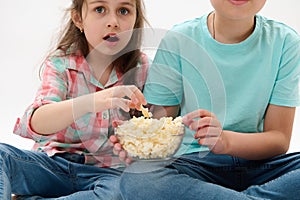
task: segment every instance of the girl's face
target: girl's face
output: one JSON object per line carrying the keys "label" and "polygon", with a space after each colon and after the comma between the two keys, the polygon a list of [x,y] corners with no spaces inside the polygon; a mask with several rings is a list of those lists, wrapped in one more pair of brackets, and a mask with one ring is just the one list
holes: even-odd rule
{"label": "girl's face", "polygon": [[232,20],[240,20],[252,18],[262,9],[266,1],[267,0],[210,0],[212,5],[216,11],[217,14],[222,17]]}
{"label": "girl's face", "polygon": [[86,0],[86,4],[83,5],[82,12],[82,16],[81,23],[79,23],[80,28],[82,28],[89,44],[90,51],[96,49],[101,52],[108,55],[114,55],[125,47],[128,43],[131,37],[137,16],[136,11],[136,4],[135,0]]}

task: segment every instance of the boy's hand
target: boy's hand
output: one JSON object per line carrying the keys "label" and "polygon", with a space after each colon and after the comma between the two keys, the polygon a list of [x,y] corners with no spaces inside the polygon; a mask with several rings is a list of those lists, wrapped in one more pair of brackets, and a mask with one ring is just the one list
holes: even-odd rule
{"label": "boy's hand", "polygon": [[194,138],[197,139],[199,144],[202,145],[206,146],[213,152],[217,154],[221,154],[225,152],[227,144],[225,135],[223,134],[222,133],[222,127],[220,122],[214,114],[206,110],[202,110],[200,109],[187,114],[183,117],[183,123],[190,128],[190,129],[195,131]]}

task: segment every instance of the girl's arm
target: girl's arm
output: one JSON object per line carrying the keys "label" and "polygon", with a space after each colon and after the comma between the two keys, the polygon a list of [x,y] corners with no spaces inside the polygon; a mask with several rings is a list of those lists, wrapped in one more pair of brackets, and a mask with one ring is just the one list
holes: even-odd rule
{"label": "girl's arm", "polygon": [[[134,107],[138,109],[141,104],[146,104],[144,97],[140,90],[134,86],[117,86],[112,88],[107,89],[94,93],[78,97],[70,100],[66,100],[54,103],[44,105],[40,107],[34,112],[30,123],[31,127],[34,131],[43,135],[49,135],[66,128],[70,125],[77,119],[88,113],[93,112],[100,112],[105,110],[119,107],[125,111],[129,111],[129,109]],[[130,100],[122,98],[126,96],[130,98]]]}
{"label": "girl's arm", "polygon": [[[282,154],[287,152],[289,147],[292,131],[295,112],[295,108],[291,107],[286,107],[273,105],[269,105],[266,113],[264,125],[264,131],[260,133],[240,133],[227,130],[222,130],[220,123],[214,115],[214,114],[204,110],[200,110],[187,114],[184,118],[184,123],[192,129],[196,131],[195,138],[198,139],[198,143],[202,145],[207,145],[215,154],[226,154],[252,160],[259,160]],[[200,120],[193,120],[199,116]]]}

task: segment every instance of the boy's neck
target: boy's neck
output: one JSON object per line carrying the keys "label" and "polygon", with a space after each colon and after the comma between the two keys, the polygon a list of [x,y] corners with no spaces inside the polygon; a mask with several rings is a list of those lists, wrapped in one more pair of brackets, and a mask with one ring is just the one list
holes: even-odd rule
{"label": "boy's neck", "polygon": [[211,34],[214,39],[221,43],[228,44],[240,43],[246,39],[251,35],[254,30],[255,26],[255,18],[240,20],[233,20],[220,17],[214,12],[213,12],[209,15],[208,20],[208,27]]}

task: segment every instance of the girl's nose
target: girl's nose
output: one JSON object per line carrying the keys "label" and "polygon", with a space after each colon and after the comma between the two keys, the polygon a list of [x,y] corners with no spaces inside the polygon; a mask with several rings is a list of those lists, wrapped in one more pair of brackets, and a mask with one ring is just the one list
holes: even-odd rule
{"label": "girl's nose", "polygon": [[112,15],[109,17],[109,19],[107,23],[107,27],[110,28],[115,28],[119,27],[119,23],[117,17],[118,16]]}
{"label": "girl's nose", "polygon": [[108,24],[107,27],[111,28],[112,27],[116,28],[120,25],[116,24]]}

